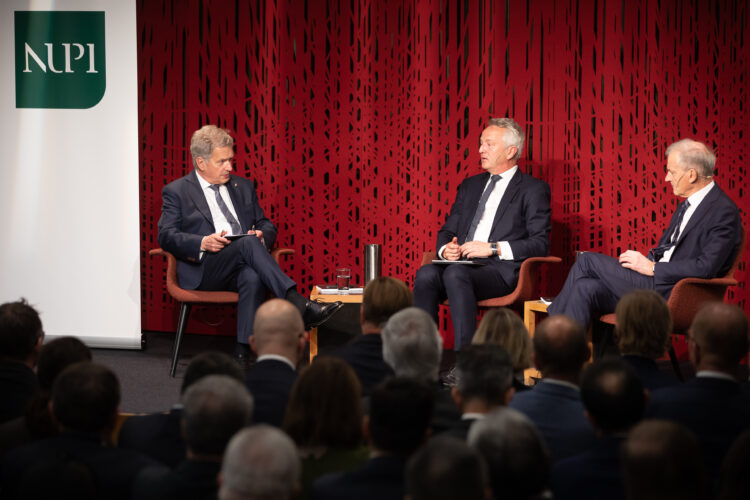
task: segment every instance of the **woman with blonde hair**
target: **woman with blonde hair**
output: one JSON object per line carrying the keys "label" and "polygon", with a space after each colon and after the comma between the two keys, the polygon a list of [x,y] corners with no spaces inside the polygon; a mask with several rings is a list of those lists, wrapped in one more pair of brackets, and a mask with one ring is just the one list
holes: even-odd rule
{"label": "woman with blonde hair", "polygon": [[496,308],[488,310],[482,319],[473,337],[472,344],[494,344],[503,347],[510,357],[515,375],[513,385],[516,391],[525,390],[530,388],[524,384],[524,370],[531,366],[532,341],[522,320],[516,313],[507,308]]}

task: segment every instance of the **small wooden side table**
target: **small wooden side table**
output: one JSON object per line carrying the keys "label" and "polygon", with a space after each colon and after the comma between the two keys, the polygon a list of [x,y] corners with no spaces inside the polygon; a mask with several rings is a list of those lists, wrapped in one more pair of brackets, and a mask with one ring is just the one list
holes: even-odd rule
{"label": "small wooden side table", "polygon": [[[524,301],[524,323],[531,338],[533,339],[536,326],[547,314],[547,304],[540,300]],[[528,385],[533,384],[533,379],[541,379],[541,374],[536,368],[532,367],[524,370],[524,382]]]}
{"label": "small wooden side table", "polygon": [[[362,303],[363,294],[352,294],[342,295],[338,294],[334,295],[330,294],[319,294],[317,287],[313,287],[310,296],[310,300],[317,300],[328,303],[339,301],[343,303],[360,304]],[[318,352],[318,330],[317,327],[311,329],[309,333],[309,353],[310,351],[309,361],[312,362]]]}

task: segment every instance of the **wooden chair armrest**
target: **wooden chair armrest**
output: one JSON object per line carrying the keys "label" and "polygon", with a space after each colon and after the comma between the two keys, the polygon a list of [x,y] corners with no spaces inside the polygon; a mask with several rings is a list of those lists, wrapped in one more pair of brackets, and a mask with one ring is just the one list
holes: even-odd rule
{"label": "wooden chair armrest", "polygon": [[437,255],[436,252],[430,251],[426,252],[424,252],[422,260],[420,267],[431,263],[431,261],[437,259]]}

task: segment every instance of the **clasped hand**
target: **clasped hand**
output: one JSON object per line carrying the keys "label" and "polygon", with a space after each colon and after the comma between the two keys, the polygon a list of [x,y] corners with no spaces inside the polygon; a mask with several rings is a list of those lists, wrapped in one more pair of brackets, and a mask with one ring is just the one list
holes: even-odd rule
{"label": "clasped hand", "polygon": [[648,276],[653,276],[654,262],[651,261],[641,253],[633,250],[628,250],[619,255],[619,261],[622,267],[633,270],[641,274]]}
{"label": "clasped hand", "polygon": [[[232,242],[223,236],[227,235],[227,230],[223,230],[219,233],[214,233],[206,236],[202,239],[200,248],[202,251],[206,251],[214,253],[218,252]],[[250,229],[247,234],[256,236],[259,239],[263,240],[263,232],[260,230],[254,230]]]}
{"label": "clasped hand", "polygon": [[453,240],[446,245],[443,251],[443,259],[455,261],[463,257],[467,259],[488,257],[492,255],[492,251],[489,242],[476,241],[466,242],[462,245],[458,245],[456,236]]}

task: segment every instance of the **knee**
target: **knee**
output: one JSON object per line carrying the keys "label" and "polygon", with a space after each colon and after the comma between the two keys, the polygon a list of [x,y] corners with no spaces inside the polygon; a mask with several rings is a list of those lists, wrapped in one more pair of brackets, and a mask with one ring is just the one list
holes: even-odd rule
{"label": "knee", "polygon": [[440,273],[438,267],[435,265],[429,264],[423,266],[418,269],[415,278],[414,286],[416,290],[416,288],[422,286],[431,286],[440,282]]}
{"label": "knee", "polygon": [[259,249],[266,250],[260,239],[254,236],[247,236],[239,239],[238,243],[240,243],[243,251],[247,251],[251,252],[259,250]]}
{"label": "knee", "polygon": [[452,284],[461,283],[470,283],[470,277],[466,267],[456,264],[458,265],[449,265],[443,274],[443,281],[448,288]]}
{"label": "knee", "polygon": [[251,287],[255,288],[262,289],[262,282],[258,274],[251,268],[247,266],[243,266],[239,272],[237,276],[237,281],[238,287]]}

